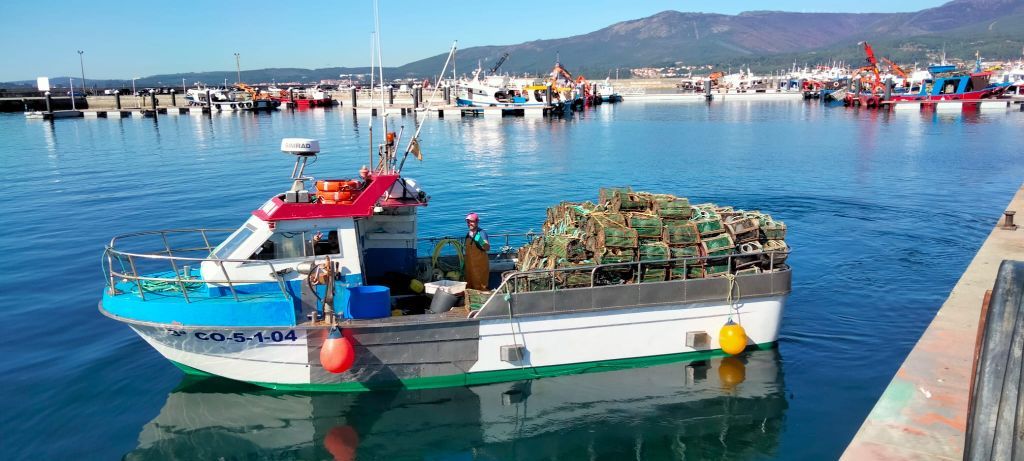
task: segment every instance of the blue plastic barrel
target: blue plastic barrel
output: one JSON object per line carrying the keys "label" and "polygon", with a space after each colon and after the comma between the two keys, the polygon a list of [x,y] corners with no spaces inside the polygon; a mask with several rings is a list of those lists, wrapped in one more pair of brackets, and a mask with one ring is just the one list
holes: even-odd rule
{"label": "blue plastic barrel", "polygon": [[390,317],[391,313],[390,289],[385,286],[366,285],[353,287],[348,288],[349,292],[349,299],[348,304],[345,310],[345,318],[354,319],[369,319]]}

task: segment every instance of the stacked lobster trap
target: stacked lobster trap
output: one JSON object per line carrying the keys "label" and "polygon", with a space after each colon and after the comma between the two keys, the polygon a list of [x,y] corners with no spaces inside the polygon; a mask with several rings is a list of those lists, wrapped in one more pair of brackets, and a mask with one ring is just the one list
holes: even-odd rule
{"label": "stacked lobster trap", "polygon": [[521,272],[538,271],[515,277],[516,290],[531,291],[627,283],[641,283],[747,274],[784,268],[789,248],[785,241],[786,225],[763,212],[740,210],[711,203],[691,204],[686,197],[633,191],[629,188],[601,188],[598,202],[563,202],[548,208],[542,234],[518,250],[517,269]]}

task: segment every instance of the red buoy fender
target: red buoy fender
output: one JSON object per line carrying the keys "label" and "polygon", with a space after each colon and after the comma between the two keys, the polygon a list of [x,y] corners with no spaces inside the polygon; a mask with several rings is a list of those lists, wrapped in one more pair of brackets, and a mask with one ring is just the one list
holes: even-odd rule
{"label": "red buoy fender", "polygon": [[324,369],[332,373],[342,373],[348,370],[353,365],[355,357],[355,352],[352,343],[349,338],[345,337],[337,326],[333,326],[330,331],[327,339],[325,340],[320,352],[320,362]]}

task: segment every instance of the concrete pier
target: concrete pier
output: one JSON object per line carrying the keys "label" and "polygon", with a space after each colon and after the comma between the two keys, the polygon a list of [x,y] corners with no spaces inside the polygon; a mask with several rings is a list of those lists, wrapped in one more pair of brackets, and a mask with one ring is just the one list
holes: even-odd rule
{"label": "concrete pier", "polygon": [[[963,460],[971,384],[980,315],[986,291],[992,289],[1002,260],[1024,260],[1024,228],[1009,230],[1000,228],[1003,218],[1001,213],[993,229],[935,317],[880,398],[841,458],[845,460]],[[1006,209],[1024,216],[1024,185],[1017,192]]]}

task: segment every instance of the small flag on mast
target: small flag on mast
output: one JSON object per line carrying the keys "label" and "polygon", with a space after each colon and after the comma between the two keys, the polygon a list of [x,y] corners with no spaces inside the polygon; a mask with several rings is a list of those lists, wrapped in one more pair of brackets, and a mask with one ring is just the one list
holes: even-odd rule
{"label": "small flag on mast", "polygon": [[423,159],[421,152],[419,143],[417,138],[413,138],[411,141],[410,152],[414,155],[416,159],[422,161]]}

